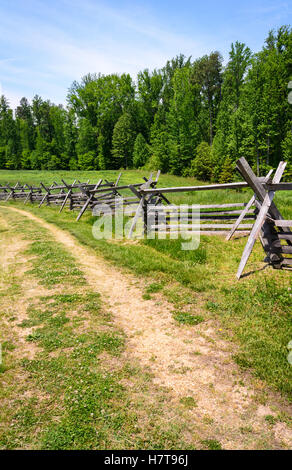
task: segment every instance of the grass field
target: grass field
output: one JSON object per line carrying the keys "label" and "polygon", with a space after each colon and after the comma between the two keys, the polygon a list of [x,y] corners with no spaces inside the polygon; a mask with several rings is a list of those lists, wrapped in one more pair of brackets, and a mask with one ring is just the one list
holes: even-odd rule
{"label": "grass field", "polygon": [[[44,230],[35,231],[32,223],[16,217],[1,207],[2,223],[0,231],[4,245],[8,243],[12,232],[6,229],[4,218],[17,238],[22,234],[31,243],[25,255],[34,258],[29,274],[47,288],[57,290],[50,295],[40,296],[35,303],[27,305],[27,318],[22,326],[28,328],[34,327],[27,341],[38,347],[38,360],[26,360],[19,366],[13,347],[13,337],[8,343],[4,342],[4,364],[1,371],[10,392],[14,388],[15,373],[24,369],[42,391],[45,398],[49,393],[52,406],[47,407],[46,399],[31,402],[31,408],[27,408],[27,402],[15,397],[12,406],[8,398],[7,386],[1,393],[4,406],[1,417],[7,423],[17,423],[4,431],[0,443],[3,448],[16,448],[24,441],[26,447],[55,448],[132,448],[192,448],[192,441],[181,437],[185,428],[184,414],[191,400],[187,397],[178,404],[181,418],[173,420],[170,428],[162,417],[153,425],[154,416],[163,414],[167,394],[157,390],[139,367],[134,370],[122,359],[120,368],[112,374],[99,359],[93,367],[89,360],[91,350],[114,357],[122,357],[125,347],[123,333],[114,326],[109,313],[102,311],[98,293],[90,291],[82,274],[69,253],[65,253],[60,246],[53,244]],[[225,340],[231,345],[233,361],[243,370],[261,383],[260,392],[262,403],[266,403],[271,393],[278,392],[288,401],[292,401],[292,368],[287,359],[287,344],[292,338],[292,277],[290,272],[264,268],[262,247],[257,244],[246,269],[250,274],[238,282],[235,275],[246,240],[242,238],[226,242],[223,238],[202,236],[199,248],[194,251],[185,252],[180,249],[180,240],[141,240],[136,243],[95,240],[92,235],[93,218],[88,211],[78,224],[75,220],[76,214],[66,210],[59,214],[57,208],[44,206],[40,209],[28,204],[25,209],[73,235],[82,245],[90,248],[109,262],[133,274],[145,285],[143,297],[154,300],[158,294],[172,304],[174,322],[186,329],[212,322],[218,326],[215,341]],[[96,181],[102,176],[113,181],[119,172],[23,172],[0,171],[0,184],[22,182],[33,183],[58,181],[62,178],[71,183],[74,179]],[[247,190],[235,191],[207,192],[170,197],[172,202],[212,203],[248,201],[251,193]],[[3,316],[13,316],[3,298],[18,299],[25,288],[15,271],[3,278],[4,286],[1,293]],[[194,185],[196,180],[161,174],[158,186]],[[292,218],[292,194],[280,193],[276,201],[284,216]],[[123,173],[121,183],[138,182],[146,172],[128,171]],[[197,440],[199,448],[211,448],[220,444],[215,434],[212,445],[208,432],[205,439]],[[113,413],[114,417],[108,421],[102,418],[97,431],[92,435],[91,419]],[[148,391],[145,395],[156,397],[145,406],[138,400],[142,382]],[[281,421],[291,428],[291,418],[286,414],[277,414],[270,419],[273,425]],[[79,409],[73,393],[85,395],[86,409]],[[129,380],[134,383],[132,396],[119,384]],[[82,325],[88,322],[94,326],[92,333],[82,331]],[[67,285],[64,281],[64,262],[68,265]],[[42,307],[45,296],[50,305],[49,312]],[[80,424],[79,438],[74,429],[76,419]],[[142,415],[146,425],[143,433],[139,423]],[[102,399],[97,405],[95,397],[102,390]],[[21,203],[8,202],[11,207],[24,207]],[[121,404],[127,400],[130,404],[126,412]],[[70,309],[75,310],[74,319],[70,318]],[[20,381],[19,393],[25,385]]]}

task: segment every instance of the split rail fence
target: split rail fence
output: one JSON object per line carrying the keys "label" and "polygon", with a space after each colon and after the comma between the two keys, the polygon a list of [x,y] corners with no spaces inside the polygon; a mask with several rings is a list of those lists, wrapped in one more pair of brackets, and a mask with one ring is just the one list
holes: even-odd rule
{"label": "split rail fence", "polygon": [[[139,204],[140,200],[137,196],[137,191],[141,188],[156,187],[159,178],[160,170],[153,181],[152,173],[149,178],[143,177],[143,182],[130,185],[118,185],[122,174],[120,173],[116,181],[100,180],[93,184],[88,182],[74,181],[71,185],[62,179],[62,185],[54,181],[49,187],[41,182],[39,186],[31,186],[27,184],[22,185],[18,183],[14,186],[8,185],[0,186],[0,200],[4,201],[15,200],[21,200],[25,203],[37,203],[40,208],[43,205],[55,205],[60,206],[59,213],[66,207],[72,210],[78,211],[77,222],[81,218],[85,211],[100,207],[102,209],[105,205],[113,210],[121,205],[125,208]],[[156,201],[158,197],[152,198]]]}
{"label": "split rail fence", "polygon": [[[292,268],[292,221],[284,219],[274,201],[276,191],[292,191],[292,183],[280,182],[286,167],[286,162],[281,162],[274,174],[272,169],[265,177],[257,177],[243,157],[237,161],[237,169],[245,181],[232,183],[164,188],[157,187],[160,171],[158,171],[154,179],[152,174],[139,183],[126,185],[120,184],[121,172],[116,181],[100,180],[95,183],[75,181],[69,185],[64,179],[61,184],[54,182],[49,186],[42,183],[38,186],[22,185],[18,182],[15,186],[5,185],[0,187],[0,201],[17,200],[33,203],[60,206],[59,213],[66,207],[78,211],[77,222],[88,209],[94,214],[111,213],[122,207],[125,215],[133,216],[128,236],[132,237],[138,221],[142,219],[143,232],[148,234],[152,233],[164,236],[183,233],[209,235],[224,235],[227,241],[234,236],[248,236],[248,238],[237,273],[238,280],[241,277],[256,240],[259,239],[266,254],[265,260],[275,268]],[[214,191],[244,188],[252,188],[253,194],[249,201],[217,204],[175,206],[168,198],[175,193],[194,193],[200,191]]]}
{"label": "split rail fence", "polygon": [[[237,273],[237,279],[241,277],[256,240],[259,238],[266,254],[265,261],[272,265],[275,269],[286,268],[292,268],[292,233],[290,229],[292,225],[292,220],[285,220],[273,200],[277,191],[292,191],[292,183],[280,183],[286,167],[286,162],[280,162],[273,176],[273,169],[264,177],[256,177],[245,158],[240,158],[237,162],[237,169],[245,181],[243,182],[212,185],[165,188],[139,188],[141,203],[136,212],[143,211],[144,225],[144,232],[154,231],[165,234],[188,232],[210,235],[225,235],[228,241],[236,234],[249,235]],[[151,196],[158,195],[162,198],[171,193],[186,193],[200,191],[216,191],[224,189],[237,189],[247,187],[252,189],[254,193],[248,202],[240,203],[196,206],[178,210],[176,206],[162,206],[157,209],[150,206]],[[199,220],[194,224],[194,215],[197,209]],[[162,212],[162,224],[156,215]],[[146,217],[152,211],[153,217]],[[134,221],[138,219],[136,214]]]}

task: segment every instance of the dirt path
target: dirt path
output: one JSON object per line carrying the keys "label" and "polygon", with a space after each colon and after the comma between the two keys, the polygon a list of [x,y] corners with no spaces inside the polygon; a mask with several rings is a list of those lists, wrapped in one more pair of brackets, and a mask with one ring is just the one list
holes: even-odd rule
{"label": "dirt path", "polygon": [[171,390],[173,405],[179,400],[191,396],[197,405],[189,411],[190,417],[197,425],[198,432],[212,423],[213,438],[217,438],[225,449],[292,447],[292,431],[282,421],[271,427],[265,419],[266,415],[277,415],[279,411],[273,399],[263,405],[256,398],[258,392],[250,379],[242,374],[231,359],[231,344],[218,339],[215,326],[209,321],[190,327],[180,326],[175,323],[171,313],[173,306],[165,301],[147,300],[142,299],[143,290],[139,286],[135,277],[124,273],[95,254],[93,250],[82,246],[68,233],[26,211],[10,207],[8,208],[36,222],[46,229],[75,256],[91,288],[101,293],[103,301],[107,304],[117,324],[123,329],[127,336],[128,353],[139,360],[141,365],[149,367],[154,376],[154,381],[159,385],[167,387]]}
{"label": "dirt path", "polygon": [[[22,254],[23,251],[30,243],[18,237],[14,239],[13,244],[9,244],[8,240],[0,246],[1,272],[6,279],[6,283],[13,285],[15,278],[15,274],[17,271],[17,278],[21,277],[27,269],[26,262]],[[20,299],[13,298],[13,303],[11,299],[3,296],[1,300],[1,311],[12,316],[17,312],[18,324],[27,319],[26,312],[29,303],[29,299],[43,293],[43,292],[36,282],[34,286],[31,282],[25,285]],[[31,333],[32,330],[28,328],[25,332],[23,328],[17,327],[17,337],[18,347],[21,356],[31,359],[34,357],[37,347],[32,343],[28,343],[25,339],[27,335]],[[1,223],[3,220],[1,217]],[[0,279],[2,285],[2,279]]]}

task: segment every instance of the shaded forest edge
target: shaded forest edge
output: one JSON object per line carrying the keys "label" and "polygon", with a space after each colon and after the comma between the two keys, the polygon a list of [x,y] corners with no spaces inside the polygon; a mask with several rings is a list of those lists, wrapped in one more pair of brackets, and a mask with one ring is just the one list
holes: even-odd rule
{"label": "shaded forest edge", "polygon": [[166,63],[162,69],[150,71],[146,69],[138,73],[135,83],[129,74],[116,75],[87,74],[80,82],[74,82],[68,91],[66,107],[54,104],[36,95],[30,104],[26,98],[22,98],[14,113],[7,100],[3,95],[0,102],[0,169],[55,170],[109,170],[123,168],[134,168],[157,169],[177,175],[194,176],[199,179],[225,182],[232,181],[236,159],[244,155],[257,174],[264,174],[281,160],[289,161],[288,176],[292,167],[292,107],[289,101],[289,82],[292,78],[292,31],[290,26],[282,26],[278,31],[270,31],[261,51],[254,54],[245,43],[232,43],[228,61],[224,67],[222,55],[216,51],[195,60],[181,54]]}

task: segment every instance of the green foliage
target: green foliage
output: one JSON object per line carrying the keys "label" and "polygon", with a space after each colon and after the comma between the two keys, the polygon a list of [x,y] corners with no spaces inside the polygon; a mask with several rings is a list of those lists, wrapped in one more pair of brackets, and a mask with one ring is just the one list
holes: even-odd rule
{"label": "green foliage", "polygon": [[221,183],[227,183],[232,182],[233,178],[234,170],[234,166],[230,157],[227,157],[224,162],[222,166],[222,169],[220,174],[219,181]]}
{"label": "green foliage", "polygon": [[[267,167],[276,167],[280,160],[287,160],[292,166],[292,107],[288,100],[288,84],[291,79],[292,31],[290,26],[282,26],[276,31],[270,32],[261,51],[253,54],[247,45],[237,41],[232,44],[226,66],[222,67],[223,58],[217,50],[192,61],[181,54],[168,61],[163,68],[151,71],[146,69],[138,73],[136,85],[129,74],[88,74],[79,82],[74,81],[68,92],[68,109],[58,106],[36,95],[30,104],[26,98],[22,98],[14,115],[5,96],[0,98],[0,169],[83,169],[102,170],[126,167],[157,169],[179,175],[194,175],[203,180],[229,181],[231,177],[231,166],[240,156],[245,156],[258,175],[264,175]],[[207,154],[203,149],[206,142],[210,145],[212,158],[211,171]],[[202,163],[197,148],[202,143],[202,151]]]}
{"label": "green foliage", "polygon": [[94,159],[97,154],[97,139],[96,130],[92,127],[88,119],[83,118],[80,122],[78,140],[76,146],[76,150],[78,157],[78,165],[80,169],[85,170],[89,170],[97,169],[94,164]]}
{"label": "green foliage", "polygon": [[6,168],[6,146],[2,146],[1,148],[0,146],[0,167],[2,168]]}
{"label": "green foliage", "polygon": [[209,120],[209,124],[208,140],[210,145],[212,145],[215,132],[215,123],[219,108],[221,97],[222,73],[222,63],[223,59],[219,52],[215,51],[208,56],[206,55],[201,58],[196,60],[193,65],[192,82],[198,86],[202,100],[200,114],[197,118],[199,120],[201,128],[207,134],[207,124]]}
{"label": "green foliage", "polygon": [[244,94],[245,86],[245,78],[251,62],[251,51],[246,45],[237,41],[236,43],[231,45],[231,50],[229,56],[229,61],[223,74],[222,93],[222,97],[219,109],[216,123],[217,133],[214,139],[216,161],[218,162],[220,167],[226,158],[230,157],[233,161],[243,155],[248,156],[246,150],[245,143],[246,133],[250,132],[247,126],[249,122],[248,114],[241,105],[247,95]]}
{"label": "green foliage", "polygon": [[135,133],[131,116],[127,112],[119,118],[114,128],[112,142],[113,168],[120,168],[122,167],[127,168],[132,166],[132,161],[133,149],[134,145]]}
{"label": "green foliage", "polygon": [[31,167],[31,160],[30,151],[28,149],[24,149],[21,156],[21,167],[24,169],[30,169]]}
{"label": "green foliage", "polygon": [[146,171],[147,170],[154,171],[161,170],[162,166],[162,162],[161,161],[156,155],[152,155],[147,162],[145,166]]}
{"label": "green foliage", "polygon": [[133,164],[134,168],[138,168],[144,166],[147,161],[149,158],[150,153],[149,148],[145,139],[141,133],[139,133],[136,138],[134,145],[133,156]]}
{"label": "green foliage", "polygon": [[154,118],[154,121],[151,127],[150,132],[151,151],[152,153],[150,160],[147,164],[147,168],[152,169],[159,169],[163,172],[169,172],[169,147],[168,134],[166,124],[166,115],[162,107],[160,107]]}
{"label": "green foliage", "polygon": [[154,117],[158,109],[161,96],[163,89],[164,82],[162,72],[155,70],[151,73],[147,68],[143,71],[138,73],[138,78],[137,76],[138,83],[139,101],[142,105],[144,118],[144,123],[145,127],[148,131],[154,119]]}
{"label": "green foliage", "polygon": [[57,170],[62,168],[62,162],[61,158],[56,155],[51,155],[48,161],[47,165],[47,169],[50,170]]}
{"label": "green foliage", "polygon": [[[97,169],[97,160],[93,151],[90,151],[84,154],[79,154],[78,157],[78,168],[80,168],[82,170],[92,170]],[[71,162],[72,165],[74,170],[74,162]]]}
{"label": "green foliage", "polygon": [[205,142],[201,142],[198,146],[196,150],[196,155],[195,159],[191,163],[191,168],[187,171],[189,176],[194,176],[200,180],[206,181],[211,179],[213,170],[213,162],[211,150],[209,144]]}
{"label": "green foliage", "polygon": [[166,119],[169,143],[168,143],[170,163],[170,170],[175,174],[182,174],[183,170],[189,166],[191,161],[194,156],[194,150],[199,143],[199,138],[195,122],[195,114],[199,105],[197,101],[199,96],[196,89],[192,84],[190,79],[191,73],[190,68],[186,67],[181,69],[177,69],[174,74],[173,81],[173,96],[170,105],[170,109]]}
{"label": "green foliage", "polygon": [[112,146],[113,132],[114,128],[122,114],[130,112],[134,105],[135,89],[129,74],[123,74],[120,76],[116,74],[106,75],[87,74],[80,83],[74,82],[68,94],[68,100],[75,112],[78,118],[86,118],[90,125],[96,132],[96,144],[98,147],[98,155],[99,167],[103,169],[108,168],[116,168],[116,162],[112,158]]}
{"label": "green foliage", "polygon": [[288,162],[290,164],[292,164],[292,130],[288,130],[287,134],[281,145],[282,146],[283,156],[284,160]]}

